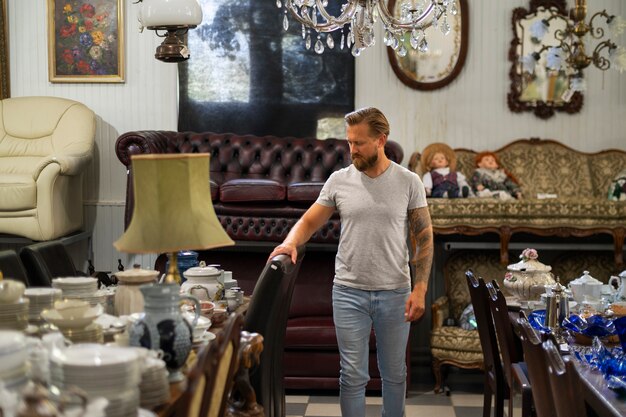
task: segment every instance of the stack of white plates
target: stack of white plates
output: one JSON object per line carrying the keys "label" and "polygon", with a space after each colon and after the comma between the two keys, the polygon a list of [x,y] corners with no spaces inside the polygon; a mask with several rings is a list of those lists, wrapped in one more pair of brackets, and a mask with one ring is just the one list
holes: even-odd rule
{"label": "stack of white plates", "polygon": [[164,360],[153,358],[145,358],[144,369],[141,376],[141,382],[139,386],[140,392],[140,399],[141,407],[148,409],[152,409],[169,401],[170,393],[168,377],[168,373]]}
{"label": "stack of white plates", "polygon": [[39,314],[44,310],[53,308],[55,302],[62,298],[62,290],[56,288],[38,287],[32,287],[25,290],[24,296],[30,300],[28,319],[32,323],[38,324],[44,321]]}
{"label": "stack of white plates", "polygon": [[74,343],[104,343],[103,328],[99,324],[95,323],[90,323],[87,327],[83,328],[59,328],[65,337]]}
{"label": "stack of white plates", "polygon": [[28,370],[27,363],[26,338],[20,331],[0,330],[0,380],[3,381],[6,388],[15,391],[21,390],[27,382],[27,374]]}
{"label": "stack of white plates", "polygon": [[89,398],[104,397],[109,401],[106,411],[107,417],[137,417],[139,405],[139,385],[141,378],[138,355],[132,348],[91,344],[77,344],[62,350],[53,351],[50,360],[50,367],[51,383],[62,391],[70,386],[78,386],[88,394]]}
{"label": "stack of white plates", "polygon": [[97,290],[97,284],[98,282],[96,278],[88,277],[60,277],[52,280],[52,287],[62,289],[64,298],[92,297]]}
{"label": "stack of white plates", "polygon": [[4,303],[0,304],[0,329],[11,330],[24,330],[28,326],[29,308],[29,300],[25,298],[21,298],[16,301],[11,303]]}
{"label": "stack of white plates", "polygon": [[74,295],[65,295],[64,298],[71,299],[77,299],[82,300],[88,302],[91,306],[95,306],[97,304],[101,304],[104,308],[107,304],[107,292],[102,290],[98,290],[90,295],[72,296]]}

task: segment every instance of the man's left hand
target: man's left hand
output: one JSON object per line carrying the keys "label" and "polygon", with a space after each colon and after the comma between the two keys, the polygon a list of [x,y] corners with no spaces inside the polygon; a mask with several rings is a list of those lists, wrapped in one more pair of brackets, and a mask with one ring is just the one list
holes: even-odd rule
{"label": "man's left hand", "polygon": [[413,290],[410,294],[408,299],[406,303],[405,312],[405,321],[415,321],[421,318],[425,311],[425,292]]}

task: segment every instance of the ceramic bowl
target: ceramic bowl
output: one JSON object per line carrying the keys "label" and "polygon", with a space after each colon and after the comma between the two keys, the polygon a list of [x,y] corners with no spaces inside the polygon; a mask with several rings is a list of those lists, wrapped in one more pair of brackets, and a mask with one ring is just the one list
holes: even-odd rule
{"label": "ceramic bowl", "polygon": [[42,318],[48,322],[62,329],[71,329],[84,328],[90,324],[99,316],[103,313],[103,308],[99,304],[93,307],[90,307],[79,315],[71,316],[63,316],[60,311],[55,309],[42,311],[41,314]]}
{"label": "ceramic bowl", "polygon": [[206,317],[210,319],[211,319],[214,313],[215,305],[213,302],[209,301],[202,301],[200,302],[201,308],[201,312],[202,316]]}
{"label": "ceramic bowl", "polygon": [[9,279],[5,279],[0,282],[0,303],[14,303],[21,298],[25,291],[25,285],[20,281]]}
{"label": "ceramic bowl", "polygon": [[90,304],[85,301],[74,299],[65,299],[54,302],[54,308],[62,318],[67,319],[72,319],[84,316],[86,312],[90,309]]}

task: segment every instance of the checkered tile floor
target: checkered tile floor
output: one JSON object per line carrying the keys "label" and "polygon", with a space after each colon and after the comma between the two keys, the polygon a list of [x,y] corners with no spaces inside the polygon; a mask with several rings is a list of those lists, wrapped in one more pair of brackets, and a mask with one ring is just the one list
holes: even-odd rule
{"label": "checkered tile floor", "polygon": [[[482,394],[458,392],[452,392],[450,396],[442,394],[433,394],[433,392],[411,392],[407,396],[405,411],[407,417],[429,417],[433,416],[442,417],[482,417]],[[340,417],[341,415],[338,397],[330,395],[326,396],[316,395],[286,395],[286,416],[291,417],[313,417]],[[367,396],[366,401],[366,417],[376,417],[381,415],[382,400],[381,396]]]}
{"label": "checkered tile floor", "polygon": [[[471,372],[452,373],[446,378],[446,383],[450,390],[450,395],[436,394],[432,391],[433,384],[429,381],[419,386],[411,386],[406,401],[406,417],[482,417],[483,407],[483,377],[481,373]],[[341,416],[337,391],[308,393],[300,391],[288,391],[286,398],[286,417],[337,417]],[[379,392],[368,393],[366,400],[366,417],[377,417],[381,415],[382,399]]]}

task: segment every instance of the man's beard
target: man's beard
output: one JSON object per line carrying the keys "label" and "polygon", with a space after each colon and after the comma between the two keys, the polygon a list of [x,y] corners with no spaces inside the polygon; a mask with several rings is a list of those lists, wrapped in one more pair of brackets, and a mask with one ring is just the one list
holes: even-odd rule
{"label": "man's beard", "polygon": [[352,157],[352,162],[356,169],[362,172],[374,167],[378,159],[378,155],[376,152],[375,154],[368,158],[356,157]]}

